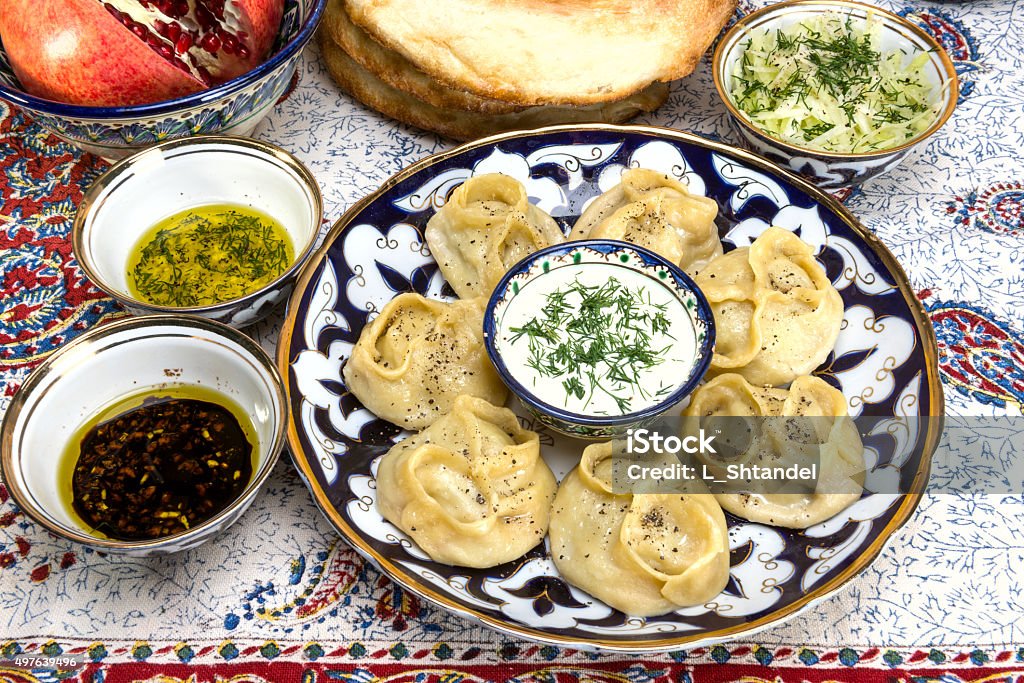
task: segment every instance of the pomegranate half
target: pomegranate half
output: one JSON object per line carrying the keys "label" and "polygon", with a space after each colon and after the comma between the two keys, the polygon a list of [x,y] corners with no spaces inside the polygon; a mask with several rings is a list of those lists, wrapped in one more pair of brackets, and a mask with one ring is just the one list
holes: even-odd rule
{"label": "pomegranate half", "polygon": [[237,77],[258,66],[267,57],[279,29],[285,0],[0,0],[0,37],[15,72],[27,93],[55,101],[92,106],[125,106],[162,101],[198,92]]}

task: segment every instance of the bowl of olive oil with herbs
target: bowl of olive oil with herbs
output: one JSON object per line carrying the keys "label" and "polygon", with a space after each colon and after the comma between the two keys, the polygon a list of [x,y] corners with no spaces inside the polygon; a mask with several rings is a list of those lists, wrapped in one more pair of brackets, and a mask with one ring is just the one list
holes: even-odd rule
{"label": "bowl of olive oil with herbs", "polygon": [[84,198],[73,229],[73,249],[88,278],[134,313],[171,312],[195,314],[240,328],[258,321],[286,299],[302,264],[310,257],[322,218],[322,200],[314,177],[294,156],[269,144],[240,138],[199,137],[162,144],[120,161],[93,185]]}
{"label": "bowl of olive oil with herbs", "polygon": [[288,233],[279,221],[263,212],[249,207],[216,204],[187,209],[162,220],[145,233],[132,250],[128,264],[128,284],[130,293],[141,301],[160,306],[184,308],[216,305],[242,298],[271,284],[287,270],[294,258],[294,249]]}

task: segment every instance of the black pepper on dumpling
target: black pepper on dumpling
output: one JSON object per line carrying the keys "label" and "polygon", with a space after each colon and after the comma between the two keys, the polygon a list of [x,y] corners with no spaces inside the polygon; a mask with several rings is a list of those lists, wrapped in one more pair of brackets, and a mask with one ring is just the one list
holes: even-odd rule
{"label": "black pepper on dumpling", "polygon": [[487,297],[511,266],[527,256],[543,248],[562,242],[564,237],[558,224],[550,215],[529,202],[525,186],[510,176],[494,173],[471,177],[453,192],[444,205],[428,222],[425,232],[427,243],[445,278],[460,297]]}
{"label": "black pepper on dumpling", "polygon": [[[746,426],[742,447],[720,461],[721,454],[702,453],[698,455],[710,472],[727,483],[724,490],[715,494],[722,507],[731,513],[754,522],[803,529],[829,519],[861,498],[866,469],[863,444],[856,425],[849,416],[845,396],[822,379],[807,375],[796,378],[787,389],[754,386],[739,375],[728,373],[717,377],[698,388],[684,412],[684,430],[692,435],[700,428],[702,420],[720,418],[741,420]],[[815,478],[802,481],[744,480],[726,475],[728,465],[762,468],[815,467]],[[793,489],[807,487],[803,493]]]}
{"label": "black pepper on dumpling", "polygon": [[488,358],[483,341],[482,319],[485,302],[481,299],[447,302],[428,299],[418,294],[406,293],[396,297],[386,305],[377,318],[364,328],[342,372],[346,386],[366,408],[379,417],[402,427],[420,429],[428,426],[437,418],[450,411],[457,397],[464,394],[479,397],[496,404],[504,403],[508,392]]}
{"label": "black pepper on dumpling", "polygon": [[515,414],[507,408],[494,406],[483,400],[465,395],[457,398],[450,412],[436,420],[429,428],[394,445],[380,461],[377,477],[377,505],[383,517],[402,529],[435,561],[459,566],[490,567],[514,560],[543,541],[548,529],[550,506],[556,486],[554,475],[540,456],[539,435],[521,427]]}
{"label": "black pepper on dumpling", "polygon": [[615,493],[612,486],[612,443],[591,444],[584,451],[579,465],[561,482],[552,507],[549,535],[553,560],[561,575],[570,583],[629,615],[648,616],[663,614],[682,607],[702,604],[714,598],[725,588],[729,575],[729,543],[725,517],[714,497],[698,482],[691,482],[691,493],[647,494]]}
{"label": "black pepper on dumpling", "polygon": [[723,251],[715,219],[718,209],[716,201],[703,196],[691,194],[686,186],[675,179],[652,170],[636,168],[623,171],[621,182],[595,199],[578,219],[570,234],[570,240],[595,239],[614,239],[629,242],[651,250],[678,265],[692,277]]}
{"label": "black pepper on dumpling", "polygon": [[837,340],[844,313],[843,300],[815,258],[811,247],[790,231],[771,226],[748,247],[738,248],[714,260],[695,277],[695,281],[707,298],[714,314],[716,329],[716,346],[710,369],[711,375],[726,372],[738,373],[754,385],[780,386],[811,372],[827,359]]}

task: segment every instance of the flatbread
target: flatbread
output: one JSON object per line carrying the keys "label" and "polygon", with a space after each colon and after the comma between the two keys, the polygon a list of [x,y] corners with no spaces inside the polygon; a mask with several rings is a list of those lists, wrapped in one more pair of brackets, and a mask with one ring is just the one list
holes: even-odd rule
{"label": "flatbread", "polygon": [[427,75],[453,88],[521,105],[566,104],[584,105],[619,100],[657,81],[669,81],[688,75],[734,10],[736,0],[343,0],[350,18],[380,43],[404,56]]}
{"label": "flatbread", "polygon": [[325,61],[332,76],[339,86],[367,106],[408,124],[458,140],[470,140],[505,131],[531,128],[564,123],[617,123],[625,121],[642,112],[651,111],[664,103],[668,95],[668,84],[656,83],[635,94],[621,100],[588,107],[533,107],[519,112],[491,115],[433,106],[389,85],[366,70],[345,53],[330,37],[327,32],[321,32],[321,45]]}
{"label": "flatbread", "polygon": [[343,0],[329,0],[324,16],[323,29],[329,33],[334,42],[362,67],[389,85],[431,105],[442,108],[451,108],[490,114],[522,111],[525,107],[479,96],[443,85],[415,67],[410,61],[398,53],[381,45],[360,28],[351,22],[344,8]]}

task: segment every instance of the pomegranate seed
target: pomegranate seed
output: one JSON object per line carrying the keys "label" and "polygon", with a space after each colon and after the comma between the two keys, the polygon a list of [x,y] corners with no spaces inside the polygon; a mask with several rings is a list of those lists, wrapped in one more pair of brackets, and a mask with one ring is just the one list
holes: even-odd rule
{"label": "pomegranate seed", "polygon": [[[141,22],[135,20],[131,14],[121,11],[112,0],[91,0],[98,2],[123,25],[165,60],[211,86],[217,79],[200,61],[209,61],[215,73],[225,68],[220,62],[252,59],[252,50],[247,43],[252,34],[246,31],[236,31],[226,27],[231,0],[135,0],[131,2],[117,1],[117,6],[133,4],[143,12]],[[215,58],[203,57],[197,50],[202,50]]]}
{"label": "pomegranate seed", "polygon": [[204,31],[217,27],[217,20],[203,5],[196,5],[195,12],[195,16],[198,22]]}
{"label": "pomegranate seed", "polygon": [[215,53],[221,49],[221,40],[216,34],[210,34],[205,35],[201,42],[201,47],[208,52]]}
{"label": "pomegranate seed", "polygon": [[199,0],[204,9],[212,14],[220,20],[224,20],[224,3],[219,3],[215,0]]}
{"label": "pomegranate seed", "polygon": [[191,34],[187,33],[182,33],[175,43],[175,48],[178,53],[186,53],[191,47],[193,42]]}

